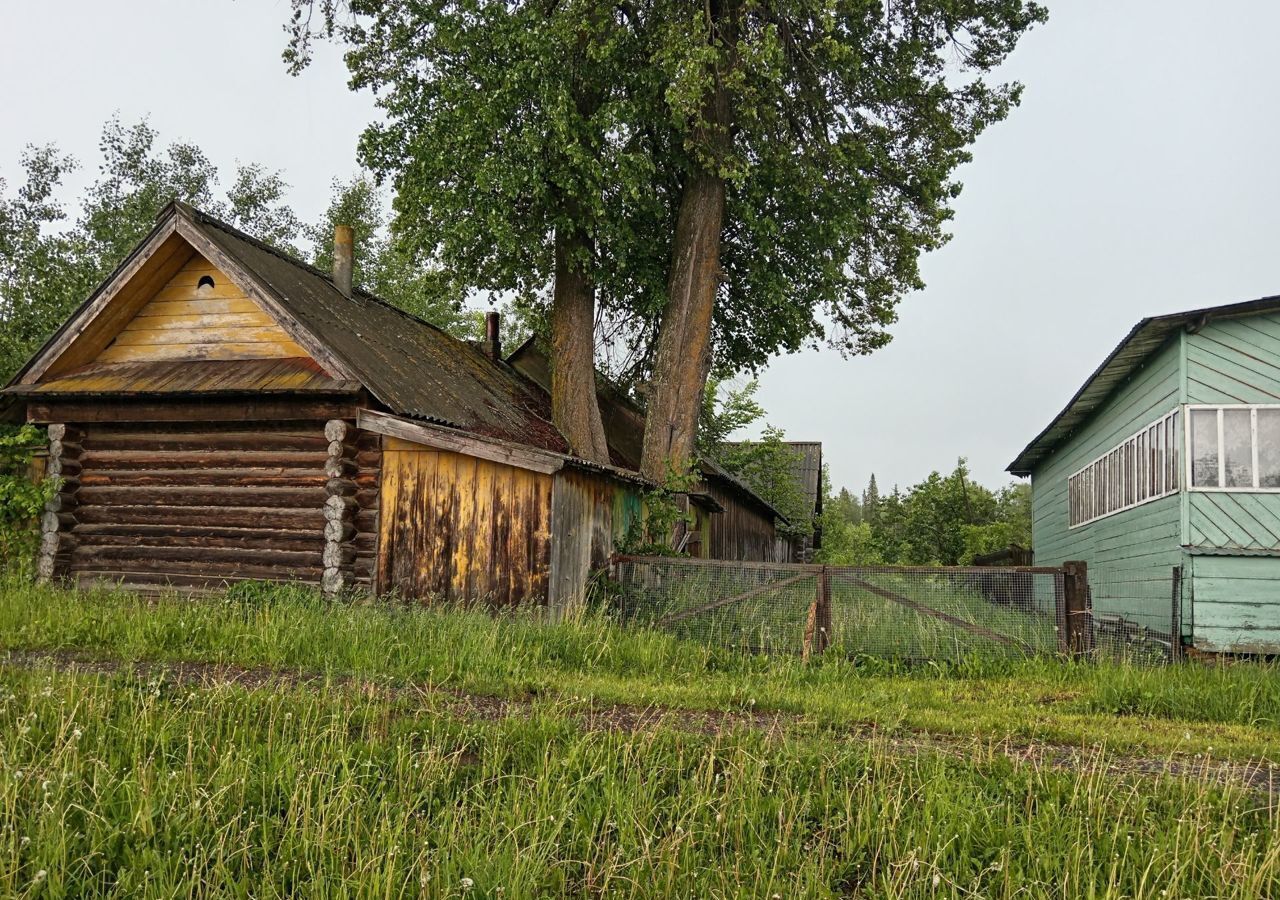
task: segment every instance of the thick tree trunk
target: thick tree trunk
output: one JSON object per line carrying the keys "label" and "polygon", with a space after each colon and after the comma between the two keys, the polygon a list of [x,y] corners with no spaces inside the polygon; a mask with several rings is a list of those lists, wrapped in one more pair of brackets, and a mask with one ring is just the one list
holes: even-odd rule
{"label": "thick tree trunk", "polygon": [[709,373],[711,324],[720,277],[720,250],[726,191],[724,179],[703,170],[693,174],[683,189],[675,233],[667,302],[660,327],[654,361],[654,380],[649,392],[641,471],[647,478],[664,483],[670,471],[683,472],[692,460],[704,386]]}
{"label": "thick tree trunk", "polygon": [[585,267],[590,248],[585,239],[557,228],[555,239],[556,267],[551,316],[552,421],[566,439],[573,453],[585,459],[606,464],[610,461],[596,390],[594,359],[594,285]]}

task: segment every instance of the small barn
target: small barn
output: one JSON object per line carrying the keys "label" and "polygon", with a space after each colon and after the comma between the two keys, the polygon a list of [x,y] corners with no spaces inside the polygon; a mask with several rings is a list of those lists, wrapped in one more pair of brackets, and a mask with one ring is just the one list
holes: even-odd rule
{"label": "small barn", "polygon": [[1007,467],[1012,474],[1031,477],[1035,563],[1047,566],[1078,559],[1088,562],[1093,605],[1100,616],[1151,624],[1170,623],[1181,643],[1209,652],[1280,654],[1280,296],[1143,319],[1130,331],[1053,420]]}
{"label": "small barn", "polygon": [[[85,584],[106,580],[144,591],[172,587],[196,591],[246,579],[301,581],[334,593],[351,590],[509,605],[532,601],[561,609],[579,600],[589,577],[642,520],[648,483],[636,474],[635,421],[613,424],[613,466],[576,459],[551,421],[549,394],[531,363],[532,348],[504,359],[495,320],[484,344],[468,344],[351,286],[350,230],[335,245],[335,273],[323,273],[189,206],[174,202],[162,212],[153,231],[14,378],[3,393],[30,422],[49,426],[48,472],[63,482],[42,520],[40,575]],[[720,511],[707,516],[707,545],[745,559],[776,559],[775,511],[742,484],[713,472],[703,477]],[[753,522],[751,540],[734,539],[734,512]]]}

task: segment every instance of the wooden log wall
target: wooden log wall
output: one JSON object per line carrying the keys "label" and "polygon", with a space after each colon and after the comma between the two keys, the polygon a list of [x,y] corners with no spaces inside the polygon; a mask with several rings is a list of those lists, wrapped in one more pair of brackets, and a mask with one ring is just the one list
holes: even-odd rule
{"label": "wooden log wall", "polygon": [[389,437],[383,440],[377,579],[378,590],[420,599],[482,601],[498,607],[525,602],[546,602],[550,544],[549,517],[552,479],[550,475]]}
{"label": "wooden log wall", "polygon": [[372,591],[377,545],[377,516],[380,503],[379,486],[381,463],[381,436],[373,433],[357,431],[354,422],[334,419],[326,424],[324,433],[329,442],[325,464],[326,488],[322,589],[331,596],[352,590]]}
{"label": "wooden log wall", "polygon": [[[289,580],[320,585],[326,566],[326,502],[332,498],[329,473],[330,445],[323,420],[269,424],[212,423],[85,425],[73,519],[60,519],[75,544],[69,559],[70,573],[78,584],[109,581],[140,589],[174,586],[189,589],[212,588],[241,579]],[[359,545],[358,525],[371,523],[358,512],[347,520],[357,532],[342,531],[337,566],[354,586],[360,581],[355,563]],[[350,481],[355,489],[341,488],[338,495],[361,509],[375,508],[377,488],[361,488],[358,468]],[[357,458],[358,446],[349,454],[344,445],[340,459]]]}
{"label": "wooden log wall", "polygon": [[48,425],[48,433],[50,441],[48,458],[45,468],[45,476],[60,479],[60,490],[47,503],[41,519],[41,541],[37,565],[37,577],[43,582],[64,578],[70,573],[71,555],[77,541],[71,533],[76,525],[77,494],[81,481],[81,460],[83,434],[80,430],[60,423]]}

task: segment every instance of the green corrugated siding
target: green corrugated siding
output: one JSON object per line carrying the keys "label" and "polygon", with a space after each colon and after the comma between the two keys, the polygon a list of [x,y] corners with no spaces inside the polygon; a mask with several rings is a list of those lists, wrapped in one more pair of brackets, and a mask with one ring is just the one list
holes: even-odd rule
{"label": "green corrugated siding", "polygon": [[1069,476],[1137,431],[1180,405],[1180,349],[1176,339],[1157,353],[1121,387],[1099,413],[1037,469],[1033,476],[1033,535],[1036,564],[1053,566],[1075,558],[1088,562],[1095,609],[1100,612],[1124,614],[1167,621],[1169,616],[1172,568],[1182,562],[1180,543],[1181,513],[1177,495],[1162,498],[1073,529],[1068,527],[1067,485]]}
{"label": "green corrugated siding", "polygon": [[1252,653],[1280,653],[1280,557],[1195,556],[1191,559],[1194,578],[1194,644],[1199,649],[1212,652]]}

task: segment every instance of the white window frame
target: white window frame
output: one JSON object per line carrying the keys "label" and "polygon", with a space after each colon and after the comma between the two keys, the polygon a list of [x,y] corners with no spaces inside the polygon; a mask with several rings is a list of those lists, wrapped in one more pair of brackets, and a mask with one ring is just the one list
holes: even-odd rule
{"label": "white window frame", "polygon": [[[1280,410],[1280,404],[1189,404],[1184,407],[1188,411],[1184,418],[1184,476],[1188,491],[1194,492],[1231,493],[1280,493],[1280,487],[1259,487],[1260,475],[1258,463],[1257,410]],[[1225,482],[1224,422],[1222,410],[1250,410],[1250,421],[1253,486],[1235,487],[1220,486]],[[1218,460],[1218,486],[1195,485],[1193,478],[1193,461],[1191,457],[1191,413],[1197,410],[1217,410]]]}
{"label": "white window frame", "polygon": [[[1184,430],[1185,440],[1178,441],[1176,433],[1171,434],[1170,420],[1176,420],[1181,413],[1184,424],[1190,416],[1179,406],[1134,432],[1069,476],[1067,488],[1068,530],[1083,527],[1100,520],[1178,493],[1181,488],[1180,479],[1183,466],[1169,464],[1163,455],[1172,450],[1179,453],[1178,443],[1184,444],[1180,451],[1187,455],[1189,444],[1189,431]],[[1138,479],[1142,478],[1150,488],[1154,473],[1144,464],[1152,451],[1162,455],[1165,480],[1169,482],[1163,491],[1141,496]],[[1072,484],[1083,475],[1088,498],[1082,497],[1091,515],[1072,524]],[[1155,446],[1147,448],[1148,453],[1138,454],[1137,449],[1140,437],[1143,441],[1155,429]],[[1098,503],[1104,508],[1113,502],[1119,505],[1098,514]]]}

